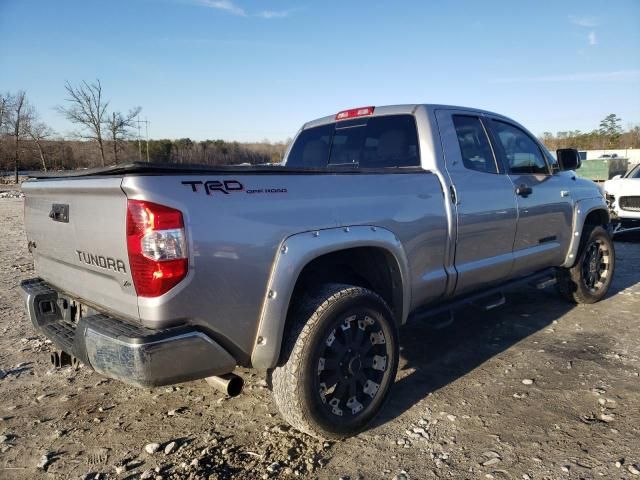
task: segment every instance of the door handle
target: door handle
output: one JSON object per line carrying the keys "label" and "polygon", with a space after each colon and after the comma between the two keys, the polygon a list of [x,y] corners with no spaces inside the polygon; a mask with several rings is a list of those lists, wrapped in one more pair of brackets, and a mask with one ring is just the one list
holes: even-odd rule
{"label": "door handle", "polygon": [[526,197],[532,193],[532,188],[526,185],[522,184],[516,188],[516,194],[520,196]]}
{"label": "door handle", "polygon": [[455,187],[452,185],[450,185],[450,192],[451,202],[455,205],[457,205],[457,195]]}
{"label": "door handle", "polygon": [[561,197],[566,197],[570,196],[570,191],[568,190],[561,190],[560,193]]}

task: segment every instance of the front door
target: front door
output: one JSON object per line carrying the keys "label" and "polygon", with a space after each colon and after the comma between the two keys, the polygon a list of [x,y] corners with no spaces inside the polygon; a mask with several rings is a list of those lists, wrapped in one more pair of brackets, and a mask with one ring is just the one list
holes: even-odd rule
{"label": "front door", "polygon": [[436,116],[445,156],[446,168],[455,190],[445,193],[454,195],[457,218],[457,236],[455,245],[455,268],[457,272],[456,295],[504,280],[510,275],[513,261],[512,249],[516,232],[517,210],[513,184],[508,176],[502,172],[489,140],[483,118],[476,113],[448,110],[437,110]]}
{"label": "front door", "polygon": [[514,259],[513,275],[525,274],[548,267],[560,265],[564,260],[571,239],[573,212],[573,202],[564,177],[553,175],[545,155],[539,144],[526,131],[511,123],[498,119],[491,119],[490,123],[496,149],[515,188],[518,207],[518,222],[513,251]]}

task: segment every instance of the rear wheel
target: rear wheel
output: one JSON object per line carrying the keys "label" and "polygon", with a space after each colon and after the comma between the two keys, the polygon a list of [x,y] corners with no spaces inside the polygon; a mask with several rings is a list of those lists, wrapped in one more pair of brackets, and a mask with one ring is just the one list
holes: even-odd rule
{"label": "rear wheel", "polygon": [[561,294],[566,298],[574,302],[590,304],[599,301],[606,295],[611,284],[615,267],[615,252],[613,242],[610,236],[604,228],[598,226],[585,233],[587,236],[581,247],[580,254],[576,263],[572,268],[558,270],[558,287]]}
{"label": "rear wheel", "polygon": [[326,439],[345,438],[362,430],[382,408],[395,377],[398,361],[398,341],[396,326],[390,309],[381,297],[366,288],[330,283],[306,301],[294,316],[290,331],[283,345],[283,363],[272,372],[273,397],[282,415],[294,427],[315,437]]}

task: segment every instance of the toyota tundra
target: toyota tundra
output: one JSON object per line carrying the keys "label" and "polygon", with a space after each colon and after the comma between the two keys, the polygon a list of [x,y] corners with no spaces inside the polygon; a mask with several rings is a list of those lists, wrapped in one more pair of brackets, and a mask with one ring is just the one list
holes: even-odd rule
{"label": "toyota tundra", "polygon": [[543,287],[556,282],[561,294],[574,303],[593,303],[605,297],[616,266],[607,205],[596,184],[575,176],[580,163],[577,151],[563,148],[554,156],[525,128],[505,116],[472,108],[417,104],[350,109],[304,124],[278,166],[206,166],[139,163],[33,178],[24,183],[26,236],[38,277],[21,283],[31,323],[58,347],[54,358],[63,364],[75,359],[103,375],[136,385],[155,386],[202,379],[235,394],[242,382],[232,373],[237,366],[264,370],[281,415],[296,428],[320,438],[342,438],[360,432],[381,409],[395,379],[399,355],[399,327],[410,319],[425,318],[469,304],[488,309],[503,303],[503,288],[524,282]]}

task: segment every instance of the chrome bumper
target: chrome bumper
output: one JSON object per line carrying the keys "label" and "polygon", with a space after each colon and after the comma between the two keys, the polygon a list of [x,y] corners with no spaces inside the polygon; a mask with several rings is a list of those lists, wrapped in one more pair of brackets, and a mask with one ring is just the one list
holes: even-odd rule
{"label": "chrome bumper", "polygon": [[72,299],[67,298],[40,278],[22,281],[21,285],[27,311],[33,325],[50,339],[60,348],[104,375],[133,385],[146,387],[172,384],[231,372],[236,367],[236,360],[207,334],[190,327],[178,327],[159,330],[154,330],[120,320],[101,313],[96,313],[77,319],[72,307]]}

